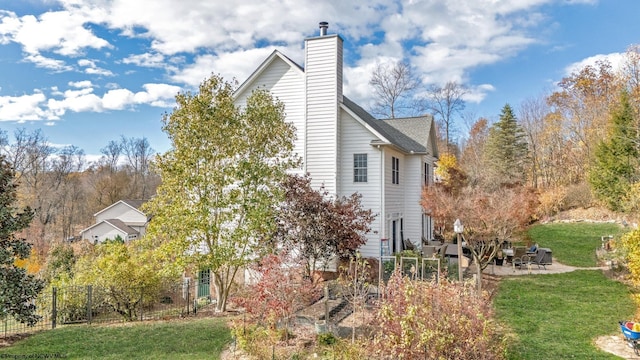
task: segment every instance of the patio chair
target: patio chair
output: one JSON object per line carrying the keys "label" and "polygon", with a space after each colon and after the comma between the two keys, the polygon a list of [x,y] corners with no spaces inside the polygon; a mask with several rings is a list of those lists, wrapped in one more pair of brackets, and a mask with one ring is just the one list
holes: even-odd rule
{"label": "patio chair", "polygon": [[438,257],[444,258],[445,256],[448,245],[448,244],[445,243],[438,248],[439,247],[436,247],[437,251],[437,254],[440,256]]}
{"label": "patio chair", "polygon": [[423,245],[422,248],[422,256],[425,258],[431,258],[435,257],[436,253],[436,246]]}
{"label": "patio chair", "polygon": [[416,250],[416,247],[410,239],[403,239],[404,247],[405,250]]}
{"label": "patio chair", "polygon": [[514,266],[518,266],[522,269],[522,265],[527,265],[528,267],[532,265],[537,265],[539,270],[541,265],[546,271],[546,267],[549,263],[547,257],[547,251],[544,249],[538,249],[535,255],[529,254],[525,255],[518,260],[516,265],[516,259],[514,259]]}

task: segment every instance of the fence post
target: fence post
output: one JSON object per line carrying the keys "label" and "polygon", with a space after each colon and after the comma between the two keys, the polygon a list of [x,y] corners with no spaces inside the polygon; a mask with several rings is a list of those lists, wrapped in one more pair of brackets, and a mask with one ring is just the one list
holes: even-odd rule
{"label": "fence post", "polygon": [[140,307],[139,305],[140,311],[140,321],[143,321],[143,309],[144,305],[143,300],[144,288],[145,287],[141,286],[140,291],[140,302],[139,300]]}
{"label": "fence post", "polygon": [[52,329],[56,329],[57,317],[57,289],[56,287],[52,287]]}
{"label": "fence post", "polygon": [[187,287],[186,305],[187,305],[186,313],[187,317],[190,313],[190,286],[191,282],[192,281],[188,280],[186,285]]}
{"label": "fence post", "polygon": [[87,318],[88,323],[91,324],[92,318],[92,285],[87,285],[87,306],[86,310]]}

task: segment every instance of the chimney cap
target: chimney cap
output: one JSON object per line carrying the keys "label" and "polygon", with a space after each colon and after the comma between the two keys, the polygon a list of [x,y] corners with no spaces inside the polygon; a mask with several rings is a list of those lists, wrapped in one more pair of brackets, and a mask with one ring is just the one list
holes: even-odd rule
{"label": "chimney cap", "polygon": [[320,36],[325,36],[327,33],[327,31],[329,23],[325,21],[323,21],[319,23],[320,31]]}

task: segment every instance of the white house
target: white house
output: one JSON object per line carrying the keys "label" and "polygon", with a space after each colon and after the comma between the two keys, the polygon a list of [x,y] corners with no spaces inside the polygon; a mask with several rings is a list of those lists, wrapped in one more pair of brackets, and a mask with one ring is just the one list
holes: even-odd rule
{"label": "white house", "polygon": [[149,218],[140,210],[143,200],[121,200],[94,214],[96,223],[80,232],[81,239],[86,239],[93,243],[100,243],[108,239],[114,239],[120,236],[125,242],[135,239],[141,238],[145,233]]}
{"label": "white house", "polygon": [[285,104],[286,119],[298,129],[294,152],[303,158],[303,168],[298,172],[310,174],[313,186],[318,187],[323,184],[330,193],[347,196],[355,192],[361,193],[363,206],[371,209],[377,216],[367,242],[361,249],[364,256],[376,257],[384,253],[401,251],[404,247],[403,240],[409,240],[419,248],[423,239],[432,239],[432,219],[424,214],[419,202],[423,185],[431,183],[433,176],[433,165],[438,156],[434,121],[430,115],[419,117],[379,120],[343,95],[343,38],[336,34],[327,34],[327,23],[320,23],[320,36],[305,39],[305,64],[304,69],[276,49],[236,91],[236,104],[243,105],[253,89],[266,89]]}

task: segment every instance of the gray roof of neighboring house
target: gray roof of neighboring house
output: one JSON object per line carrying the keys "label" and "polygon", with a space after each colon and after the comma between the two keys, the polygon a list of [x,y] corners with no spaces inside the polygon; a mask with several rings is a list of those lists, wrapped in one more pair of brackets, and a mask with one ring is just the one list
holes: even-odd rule
{"label": "gray roof of neighboring house", "polygon": [[122,201],[132,207],[139,210],[142,204],[145,203],[145,200],[137,200],[123,199]]}
{"label": "gray roof of neighboring house", "polygon": [[430,115],[418,117],[388,119],[382,120],[376,119],[361,107],[346,97],[342,97],[344,105],[375,130],[390,141],[393,144],[408,152],[425,153],[429,152],[427,148],[429,136],[433,122]]}
{"label": "gray roof of neighboring house", "polygon": [[139,234],[139,232],[127,225],[122,221],[118,219],[107,219],[109,220],[104,220],[104,222],[108,223],[115,227],[124,232],[128,235]]}

